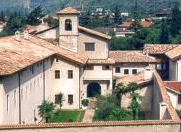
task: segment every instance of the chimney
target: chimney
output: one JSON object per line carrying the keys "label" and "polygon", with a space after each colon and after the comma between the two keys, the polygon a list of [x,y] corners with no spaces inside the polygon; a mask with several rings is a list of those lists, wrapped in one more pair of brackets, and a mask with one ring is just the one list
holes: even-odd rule
{"label": "chimney", "polygon": [[16,31],[15,34],[15,40],[20,41],[20,31]]}
{"label": "chimney", "polygon": [[167,104],[165,102],[161,102],[160,104],[159,102],[159,116],[160,120],[165,119],[165,117],[164,116],[167,108]]}
{"label": "chimney", "polygon": [[147,67],[146,69],[145,67],[144,76],[144,80],[148,80],[152,79],[153,75],[153,69],[151,67]]}
{"label": "chimney", "polygon": [[24,39],[29,39],[29,34],[28,30],[25,30],[23,33]]}

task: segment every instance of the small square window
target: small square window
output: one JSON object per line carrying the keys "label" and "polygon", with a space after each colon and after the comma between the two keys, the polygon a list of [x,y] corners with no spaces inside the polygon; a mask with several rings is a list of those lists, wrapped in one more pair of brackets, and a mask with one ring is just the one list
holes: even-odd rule
{"label": "small square window", "polygon": [[73,103],[73,95],[68,95],[68,102],[71,106]]}
{"label": "small square window", "polygon": [[102,66],[102,70],[110,70],[110,66],[108,65],[104,65],[106,66]]}
{"label": "small square window", "polygon": [[137,74],[137,69],[132,69],[132,74]]}
{"label": "small square window", "polygon": [[60,70],[55,70],[55,79],[60,79]]}
{"label": "small square window", "polygon": [[68,79],[73,79],[73,70],[68,70]]}
{"label": "small square window", "polygon": [[115,71],[116,73],[120,73],[120,67],[116,67]]}
{"label": "small square window", "polygon": [[124,75],[128,75],[129,73],[129,69],[124,69]]}
{"label": "small square window", "polygon": [[94,70],[94,66],[92,65],[87,65],[86,68],[86,70]]}
{"label": "small square window", "polygon": [[94,51],[95,49],[95,44],[93,43],[85,43],[85,51]]}

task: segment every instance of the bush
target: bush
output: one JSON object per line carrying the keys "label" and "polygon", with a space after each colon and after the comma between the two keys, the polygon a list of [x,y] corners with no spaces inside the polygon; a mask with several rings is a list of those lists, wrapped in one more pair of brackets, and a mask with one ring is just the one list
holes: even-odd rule
{"label": "bush", "polygon": [[181,118],[181,110],[176,110],[177,113],[180,118]]}
{"label": "bush", "polygon": [[82,102],[83,107],[84,106],[88,106],[89,100],[87,99],[83,99]]}

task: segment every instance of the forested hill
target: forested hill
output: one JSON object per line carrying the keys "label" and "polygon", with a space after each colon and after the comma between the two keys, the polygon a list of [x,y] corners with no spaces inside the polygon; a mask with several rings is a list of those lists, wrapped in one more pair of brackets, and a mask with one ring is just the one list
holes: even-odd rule
{"label": "forested hill", "polygon": [[[133,8],[135,0],[0,0],[0,10],[10,10],[8,9],[15,10],[18,8],[24,7],[26,8],[30,7],[30,9],[34,8],[40,5],[48,12],[53,12],[63,7],[69,6],[81,8],[81,7],[88,8],[105,7],[105,9],[111,9],[116,4],[119,6],[121,11],[126,12],[131,12]],[[155,9],[156,11],[158,10],[173,7],[174,3],[175,0],[137,0],[138,2],[138,7],[139,11],[148,12],[153,12]],[[181,0],[177,0],[177,1],[181,3]]]}

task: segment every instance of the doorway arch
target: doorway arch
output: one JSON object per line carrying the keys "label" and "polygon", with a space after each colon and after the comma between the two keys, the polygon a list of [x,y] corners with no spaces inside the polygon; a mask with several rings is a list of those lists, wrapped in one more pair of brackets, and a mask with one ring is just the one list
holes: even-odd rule
{"label": "doorway arch", "polygon": [[88,86],[87,87],[87,97],[96,97],[96,95],[101,95],[101,85],[100,87],[99,83],[93,82],[91,84],[90,82]]}

